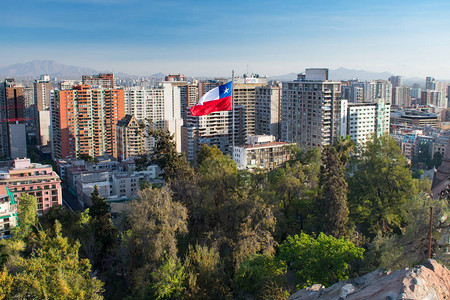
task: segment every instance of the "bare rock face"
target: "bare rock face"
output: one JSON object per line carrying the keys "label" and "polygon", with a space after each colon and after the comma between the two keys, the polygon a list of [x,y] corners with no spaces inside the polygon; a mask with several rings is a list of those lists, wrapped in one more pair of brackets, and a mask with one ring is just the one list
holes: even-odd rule
{"label": "bare rock face", "polygon": [[288,300],[321,299],[334,299],[338,300],[349,299],[381,299],[385,300],[410,299],[422,299],[426,300],[439,299],[450,299],[450,270],[433,260],[428,260],[424,265],[409,269],[391,272],[386,272],[379,270],[374,271],[358,278],[337,283],[330,287],[325,289],[322,285],[317,284],[307,288],[298,291],[290,296]]}

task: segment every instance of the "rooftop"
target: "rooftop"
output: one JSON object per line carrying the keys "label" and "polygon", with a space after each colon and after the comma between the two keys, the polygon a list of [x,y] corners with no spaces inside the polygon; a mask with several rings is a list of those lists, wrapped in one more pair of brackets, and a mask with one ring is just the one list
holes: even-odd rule
{"label": "rooftop", "polygon": [[284,142],[271,142],[269,143],[253,145],[244,145],[243,147],[247,149],[250,148],[258,148],[271,147],[280,146],[289,145],[292,143]]}

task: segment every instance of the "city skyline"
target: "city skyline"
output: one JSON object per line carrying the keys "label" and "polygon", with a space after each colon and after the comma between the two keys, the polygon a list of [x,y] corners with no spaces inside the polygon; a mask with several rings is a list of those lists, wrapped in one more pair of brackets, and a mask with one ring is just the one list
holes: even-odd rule
{"label": "city skyline", "polygon": [[0,14],[0,32],[5,42],[0,60],[0,67],[36,60],[55,60],[67,64],[139,75],[150,75],[158,72],[190,74],[194,76],[228,76],[233,68],[238,75],[247,72],[265,75],[278,75],[297,72],[309,67],[327,67],[334,69],[341,67],[379,72],[387,71],[407,77],[430,75],[442,79],[450,79],[445,70],[450,67],[446,62],[450,46],[450,39],[446,32],[450,22],[447,16],[450,11],[450,3],[443,1],[397,1],[393,2],[381,1],[374,3],[346,1],[327,2],[286,1],[281,3],[265,1],[230,1],[226,3],[191,1],[187,3],[176,1],[72,0],[55,0],[33,1],[27,0],[2,7]]}

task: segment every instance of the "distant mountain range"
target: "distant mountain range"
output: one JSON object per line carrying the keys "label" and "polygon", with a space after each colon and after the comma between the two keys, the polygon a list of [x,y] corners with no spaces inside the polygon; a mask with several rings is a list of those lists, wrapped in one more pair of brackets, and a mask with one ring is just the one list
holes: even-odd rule
{"label": "distant mountain range", "polygon": [[[0,68],[0,77],[29,78],[38,78],[41,74],[46,74],[59,79],[81,79],[81,75],[91,75],[111,72],[109,71],[101,71],[90,68],[62,64],[58,62],[50,60],[35,60],[30,62],[16,64]],[[159,79],[164,78],[165,74],[161,73],[157,73],[147,77]],[[120,72],[115,72],[115,77],[132,77],[132,75]]]}
{"label": "distant mountain range", "polygon": [[97,70],[91,68],[81,67],[69,65],[62,64],[55,61],[49,60],[39,61],[41,60],[36,60],[21,64],[16,64],[6,67],[0,68],[0,76],[21,77],[38,77],[42,74],[47,74],[53,77],[63,78],[68,77],[81,77],[82,75],[95,74],[102,73]]}
{"label": "distant mountain range", "polygon": [[[101,71],[90,68],[62,64],[58,62],[50,60],[36,60],[29,62],[20,64],[16,64],[1,68],[0,69],[0,77],[29,77],[36,78],[43,74],[48,74],[52,77],[56,77],[59,79],[74,79],[81,78],[82,75],[88,75],[109,72],[107,71]],[[356,79],[363,80],[386,79],[393,75],[391,72],[383,72],[379,73],[362,70],[349,69],[343,68],[339,68],[335,70],[330,70],[329,74],[330,80],[345,80]],[[268,77],[269,80],[274,80],[287,81],[297,79],[297,73],[293,72],[288,74]],[[424,81],[424,78],[404,78],[404,83],[415,82],[420,82]],[[115,72],[116,77],[130,77],[131,75],[125,73]],[[150,76],[152,78],[162,78],[166,75],[162,73],[157,73]]]}

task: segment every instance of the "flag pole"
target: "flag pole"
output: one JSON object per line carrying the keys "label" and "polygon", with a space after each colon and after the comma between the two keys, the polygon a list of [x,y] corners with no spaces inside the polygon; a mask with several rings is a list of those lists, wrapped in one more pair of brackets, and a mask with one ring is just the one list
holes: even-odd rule
{"label": "flag pole", "polygon": [[232,70],[232,107],[232,157],[234,160],[234,150],[235,142],[234,138],[235,132],[235,118],[234,95],[234,70]]}

